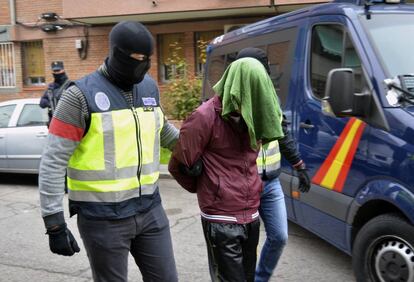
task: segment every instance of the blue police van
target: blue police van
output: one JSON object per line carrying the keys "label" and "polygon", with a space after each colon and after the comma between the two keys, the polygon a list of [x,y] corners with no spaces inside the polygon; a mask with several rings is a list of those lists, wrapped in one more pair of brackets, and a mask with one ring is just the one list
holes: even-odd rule
{"label": "blue police van", "polygon": [[298,179],[288,162],[282,161],[283,171],[280,177],[284,191],[289,219],[311,231],[338,248],[352,256],[354,272],[357,281],[414,281],[414,5],[394,0],[362,2],[339,1],[317,5],[257,22],[215,38],[208,46],[203,92],[203,100],[214,94],[211,88],[220,78],[226,68],[235,58],[238,51],[246,47],[256,47],[267,51],[273,81],[285,115],[290,123],[290,130],[297,143],[312,178],[312,187],[309,193],[303,194],[298,192]]}

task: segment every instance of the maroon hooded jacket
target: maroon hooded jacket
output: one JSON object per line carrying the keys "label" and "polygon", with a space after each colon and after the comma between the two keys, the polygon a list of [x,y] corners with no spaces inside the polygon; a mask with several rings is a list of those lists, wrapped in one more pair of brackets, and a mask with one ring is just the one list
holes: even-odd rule
{"label": "maroon hooded jacket", "polygon": [[[197,193],[201,216],[207,220],[215,222],[235,223],[242,224],[250,223],[258,218],[258,211],[262,182],[258,174],[256,163],[258,151],[251,148],[249,142],[249,136],[247,130],[240,131],[233,126],[231,121],[224,120],[221,116],[222,105],[218,96],[214,96],[195,110],[192,114],[183,124],[180,130],[180,137],[174,149],[169,165],[169,171],[181,186],[190,192]],[[190,167],[201,157],[203,164],[203,171],[199,177],[187,176],[179,172],[179,162]]]}

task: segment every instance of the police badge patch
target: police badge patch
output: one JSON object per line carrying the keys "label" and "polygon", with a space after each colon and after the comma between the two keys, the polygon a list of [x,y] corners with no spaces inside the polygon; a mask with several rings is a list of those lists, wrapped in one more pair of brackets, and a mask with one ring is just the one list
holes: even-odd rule
{"label": "police badge patch", "polygon": [[95,95],[95,102],[98,108],[103,111],[107,111],[110,107],[110,103],[109,99],[105,93],[101,92],[97,92]]}
{"label": "police badge patch", "polygon": [[157,104],[155,98],[151,97],[142,97],[142,99],[144,106],[156,106]]}

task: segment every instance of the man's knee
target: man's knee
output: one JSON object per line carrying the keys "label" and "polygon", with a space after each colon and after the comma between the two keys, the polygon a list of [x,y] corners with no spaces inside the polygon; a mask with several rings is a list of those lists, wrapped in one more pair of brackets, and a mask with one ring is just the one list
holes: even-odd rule
{"label": "man's knee", "polygon": [[285,246],[287,242],[288,238],[288,233],[279,230],[279,232],[275,232],[271,234],[267,234],[267,239],[273,244],[277,244],[283,246]]}

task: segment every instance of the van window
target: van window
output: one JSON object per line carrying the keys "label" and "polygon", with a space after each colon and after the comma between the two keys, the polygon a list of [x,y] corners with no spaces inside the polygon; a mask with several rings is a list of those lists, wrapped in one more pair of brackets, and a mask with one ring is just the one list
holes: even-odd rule
{"label": "van window", "polygon": [[354,72],[355,78],[355,84],[354,92],[357,93],[362,93],[365,88],[368,87],[365,78],[362,67],[361,62],[353,44],[351,39],[350,38],[348,33],[345,33],[344,53],[342,67],[347,68],[352,68]]}
{"label": "van window", "polygon": [[342,60],[342,41],[343,43],[342,34],[342,27],[339,25],[322,25],[313,27],[311,45],[312,43],[311,52],[311,81],[313,93],[317,98],[323,98],[324,96],[327,75],[331,69],[340,68]]}
{"label": "van window", "polygon": [[285,41],[268,45],[267,52],[269,62],[270,72],[271,70],[270,76],[274,85],[277,94],[279,98],[282,105],[285,105],[287,99],[288,93],[289,76],[290,68],[287,63],[289,62],[290,46],[291,41]]}
{"label": "van window", "polygon": [[214,96],[214,92],[212,88],[219,80],[224,72],[225,68],[225,64],[226,56],[224,55],[219,55],[211,58],[209,65],[207,76],[204,79],[203,99],[208,99]]}
{"label": "van window", "polygon": [[397,15],[393,14],[379,14],[367,21],[366,16],[360,17],[362,23],[368,33],[372,44],[388,76],[392,77],[403,74],[411,74],[414,70],[414,57],[412,54],[414,47],[414,14],[410,13]]}
{"label": "van window", "polygon": [[324,97],[327,76],[330,70],[337,68],[353,68],[355,75],[355,93],[361,93],[366,84],[360,60],[352,41],[341,25],[333,24],[331,25],[319,25],[314,27],[312,32],[311,49],[311,82],[313,94],[320,99]]}

